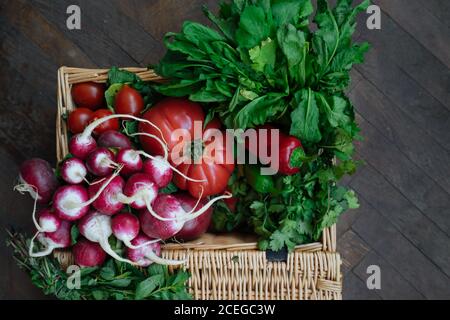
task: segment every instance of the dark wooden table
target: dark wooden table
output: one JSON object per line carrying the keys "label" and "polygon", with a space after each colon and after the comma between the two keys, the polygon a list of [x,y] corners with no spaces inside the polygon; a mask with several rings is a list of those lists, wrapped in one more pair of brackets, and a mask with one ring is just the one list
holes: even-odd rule
{"label": "dark wooden table", "polygon": [[[366,28],[364,15],[360,20],[358,38],[370,41],[373,46],[366,63],[355,69],[350,95],[356,106],[365,141],[358,144],[358,157],[367,162],[356,175],[345,181],[358,192],[362,208],[344,215],[339,224],[339,249],[344,259],[344,299],[408,299],[450,298],[450,29],[450,0],[374,0],[382,9],[382,29],[371,31]],[[31,157],[41,157],[55,162],[56,70],[61,65],[84,67],[131,66],[154,64],[165,53],[161,39],[166,31],[177,31],[185,19],[204,21],[200,8],[205,2],[212,8],[218,7],[215,0],[104,0],[88,1],[0,0],[0,128],[1,230],[10,225],[31,230],[30,211],[33,203],[27,198],[12,191],[20,162]],[[44,298],[41,292],[32,286],[27,276],[18,269],[11,257],[10,249],[4,246],[5,231],[0,231],[0,299]],[[66,9],[72,3],[81,7],[81,30],[68,30],[66,26]],[[366,284],[368,265],[380,265],[382,275],[381,290],[368,290]]]}

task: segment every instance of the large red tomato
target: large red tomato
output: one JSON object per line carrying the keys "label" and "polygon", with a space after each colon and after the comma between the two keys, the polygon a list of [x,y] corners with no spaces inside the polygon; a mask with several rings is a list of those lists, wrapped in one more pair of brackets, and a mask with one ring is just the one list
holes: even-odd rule
{"label": "large red tomato", "polygon": [[[205,115],[200,105],[185,99],[169,98],[158,103],[144,114],[143,118],[150,121],[158,127],[160,131],[145,123],[140,123],[140,132],[145,132],[162,138],[167,144],[169,152],[169,160],[183,173],[189,177],[198,180],[206,180],[202,182],[196,182],[190,181],[177,174],[174,177],[174,182],[180,189],[187,190],[194,197],[199,197],[203,188],[203,197],[221,193],[226,189],[229,178],[234,169],[234,163],[227,163],[227,157],[232,157],[227,151],[224,133],[218,140],[214,135],[220,127],[219,121],[212,121],[205,129],[203,126]],[[155,155],[163,155],[164,151],[160,143],[151,137],[141,136],[140,140],[144,150]],[[193,155],[179,163],[183,156],[190,155],[185,151],[195,149],[194,146],[204,146],[200,153],[193,151]],[[184,129],[183,139],[175,134],[175,129]],[[198,126],[194,127],[196,121]],[[181,149],[181,152],[174,152]]]}

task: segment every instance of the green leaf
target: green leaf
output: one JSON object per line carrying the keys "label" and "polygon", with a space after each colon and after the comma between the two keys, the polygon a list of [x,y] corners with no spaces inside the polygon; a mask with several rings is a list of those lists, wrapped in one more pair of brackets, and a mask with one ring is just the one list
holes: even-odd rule
{"label": "green leaf", "polygon": [[124,85],[123,83],[115,83],[111,85],[110,86],[105,92],[105,98],[107,103],[107,107],[113,112],[115,111],[114,106],[115,97],[117,93],[121,90]]}
{"label": "green leaf", "polygon": [[98,290],[94,290],[93,292],[92,290],[92,295],[95,300],[103,300],[107,299],[107,294],[103,291]]}
{"label": "green leaf", "polygon": [[336,53],[340,43],[340,31],[336,20],[329,8],[326,0],[317,0],[317,12],[314,21],[317,25],[318,29],[314,34],[312,42],[314,50],[317,55],[317,60],[320,67],[320,73],[324,74]]}
{"label": "green leaf", "polygon": [[300,85],[304,85],[306,81],[306,68],[305,64],[306,60],[306,55],[308,48],[308,44],[305,39],[305,34],[301,31],[296,29],[293,25],[290,24],[283,27],[278,30],[277,37],[279,45],[287,60],[290,76],[294,79],[299,82]]}
{"label": "green leaf", "polygon": [[273,40],[269,38],[261,42],[261,45],[255,47],[249,50],[249,54],[250,58],[253,63],[252,66],[254,70],[261,72],[265,70],[266,66],[275,67],[276,53],[277,45],[275,41],[271,41]]}
{"label": "green leaf", "polygon": [[128,278],[124,278],[122,279],[114,279],[108,282],[108,285],[111,286],[121,288],[126,288],[131,284],[132,280],[133,279]]}
{"label": "green leaf", "polygon": [[71,245],[75,245],[77,242],[78,238],[80,234],[79,230],[77,226],[78,225],[72,225],[71,230]]}
{"label": "green leaf", "polygon": [[353,190],[349,190],[345,195],[344,197],[348,204],[348,207],[351,209],[356,209],[360,207],[357,196]]}
{"label": "green leaf", "polygon": [[164,279],[163,275],[159,274],[151,276],[138,284],[136,288],[135,295],[135,299],[137,300],[141,300],[146,298],[150,296],[155,289],[163,284]]}
{"label": "green leaf", "polygon": [[278,27],[288,24],[298,25],[300,22],[303,27],[305,24],[304,20],[312,14],[314,9],[310,0],[272,0],[272,9],[274,21]]}
{"label": "green leaf", "polygon": [[307,155],[302,147],[298,147],[292,151],[292,153],[290,157],[290,166],[299,168],[305,163],[317,159],[317,156],[309,156]]}
{"label": "green leaf", "polygon": [[108,81],[109,85],[112,85],[117,83],[121,84],[128,83],[133,83],[142,81],[136,74],[125,70],[122,70],[116,67],[113,67],[109,70],[108,75]]}
{"label": "green leaf", "polygon": [[167,267],[159,264],[151,264],[147,269],[150,276],[157,275],[162,275],[166,273],[167,271]]}
{"label": "green leaf", "polygon": [[160,193],[169,194],[170,194],[174,193],[178,191],[178,189],[174,183],[172,182],[170,182],[167,186],[161,189],[160,188]]}
{"label": "green leaf", "polygon": [[191,42],[197,46],[201,48],[206,44],[210,42],[219,41],[225,41],[224,37],[214,30],[201,24],[194,22],[187,21],[183,25],[183,33],[187,40]]}
{"label": "green leaf", "polygon": [[302,90],[296,93],[293,102],[294,109],[290,116],[292,121],[290,134],[296,136],[301,140],[313,143],[319,142],[322,137],[319,128],[319,111],[317,106],[314,92],[310,89],[306,90]]}
{"label": "green leaf", "polygon": [[113,267],[109,266],[104,266],[100,271],[100,276],[105,280],[109,281],[113,279],[114,279],[115,275],[115,271]]}
{"label": "green leaf", "polygon": [[326,114],[329,124],[333,127],[343,126],[349,123],[351,119],[348,115],[345,114],[347,107],[347,101],[337,96],[333,96],[330,98],[325,97],[322,93],[316,93],[316,98],[317,104],[320,110],[321,110]]}
{"label": "green leaf", "polygon": [[264,9],[260,7],[252,5],[247,5],[243,11],[240,17],[239,27],[236,33],[236,40],[240,47],[244,48],[249,49],[253,48],[259,44],[270,36],[271,25],[272,21],[270,17],[266,16]]}
{"label": "green leaf", "polygon": [[235,128],[245,129],[252,126],[256,126],[264,124],[273,120],[279,115],[283,113],[287,106],[284,101],[285,94],[277,94],[269,94],[258,98],[252,101],[243,107],[236,115],[234,124]]}

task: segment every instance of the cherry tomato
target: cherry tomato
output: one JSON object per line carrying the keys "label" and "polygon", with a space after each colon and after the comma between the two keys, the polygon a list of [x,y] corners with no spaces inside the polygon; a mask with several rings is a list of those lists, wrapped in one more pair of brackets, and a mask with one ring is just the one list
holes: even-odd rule
{"label": "cherry tomato", "polygon": [[142,97],[138,91],[125,84],[115,96],[114,107],[117,114],[127,114],[137,116],[141,113],[144,108],[144,101]]}
{"label": "cherry tomato", "polygon": [[75,104],[79,107],[86,108],[93,110],[99,109],[105,105],[105,100],[104,96],[105,90],[105,85],[103,84],[92,82],[87,82],[83,83],[74,84],[71,91],[73,100]]}
{"label": "cherry tomato", "polygon": [[[95,135],[99,135],[109,130],[113,130],[115,131],[119,130],[119,120],[118,118],[114,118],[107,121],[101,124],[95,128],[94,133]],[[103,118],[105,117],[114,114],[108,109],[100,109],[94,112],[93,111],[93,115],[91,119],[91,123],[98,119]]]}
{"label": "cherry tomato", "polygon": [[90,122],[92,118],[94,112],[89,109],[85,108],[78,108],[73,111],[70,114],[67,121],[68,127],[70,131],[74,134],[81,133]]}

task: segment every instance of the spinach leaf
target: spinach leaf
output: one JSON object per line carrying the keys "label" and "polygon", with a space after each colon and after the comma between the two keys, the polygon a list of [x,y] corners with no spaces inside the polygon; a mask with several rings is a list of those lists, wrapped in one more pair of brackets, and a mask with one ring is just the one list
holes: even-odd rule
{"label": "spinach leaf", "polygon": [[271,29],[272,19],[270,12],[265,12],[263,8],[254,5],[250,5],[245,7],[240,17],[239,27],[236,33],[236,41],[240,47],[250,49],[256,46],[269,37]]}
{"label": "spinach leaf", "polygon": [[290,133],[303,141],[311,143],[315,143],[320,141],[322,137],[319,127],[319,111],[316,100],[315,93],[310,89],[305,89],[296,93],[292,102],[294,109],[291,114],[291,118],[292,122],[291,126]]}

